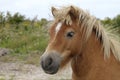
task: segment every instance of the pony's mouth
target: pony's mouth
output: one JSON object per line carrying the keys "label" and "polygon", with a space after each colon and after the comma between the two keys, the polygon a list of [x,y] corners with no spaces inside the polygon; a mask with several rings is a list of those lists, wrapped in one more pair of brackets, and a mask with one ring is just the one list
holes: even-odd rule
{"label": "pony's mouth", "polygon": [[41,66],[45,73],[50,74],[54,74],[58,72],[60,65],[61,61],[61,58],[58,54],[54,53],[49,54],[51,55],[43,56],[41,58]]}
{"label": "pony's mouth", "polygon": [[58,72],[59,68],[58,66],[52,66],[48,68],[42,67],[43,68],[45,73],[50,74],[56,74]]}

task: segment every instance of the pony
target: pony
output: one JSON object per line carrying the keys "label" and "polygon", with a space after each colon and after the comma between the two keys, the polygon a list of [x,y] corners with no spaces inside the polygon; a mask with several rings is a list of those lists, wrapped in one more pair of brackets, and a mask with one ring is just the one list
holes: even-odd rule
{"label": "pony", "polygon": [[67,6],[59,8],[52,7],[51,10],[52,14],[54,18],[53,24],[51,26],[49,30],[49,33],[50,37],[48,45],[44,53],[41,57],[41,66],[46,74],[55,74],[64,67],[70,62],[71,62],[72,74],[72,80],[120,80],[120,45],[119,38],[112,32],[116,31],[112,29],[111,28],[107,29],[100,23],[100,20],[90,14],[89,12],[75,6],[71,5],[72,6]]}

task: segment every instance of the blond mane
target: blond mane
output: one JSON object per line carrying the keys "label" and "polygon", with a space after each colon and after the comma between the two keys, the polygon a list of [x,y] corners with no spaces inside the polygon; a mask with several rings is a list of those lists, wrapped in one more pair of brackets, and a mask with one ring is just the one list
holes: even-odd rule
{"label": "blond mane", "polygon": [[72,20],[70,16],[71,15],[67,13],[70,11],[71,7],[74,8],[76,17],[78,17],[78,21],[77,24],[82,27],[80,28],[86,30],[84,31],[85,37],[84,36],[85,40],[89,40],[88,39],[92,33],[94,31],[95,31],[97,39],[101,39],[101,43],[103,47],[104,55],[105,58],[109,58],[111,53],[112,52],[116,59],[120,61],[120,45],[119,38],[115,37],[117,35],[113,34],[113,31],[115,30],[111,29],[107,29],[105,28],[101,25],[99,20],[93,16],[90,15],[88,11],[84,11],[81,9],[77,7],[73,6],[66,6],[68,7],[64,7],[57,11],[54,16],[56,20],[59,20],[64,22],[65,20],[66,24],[67,24],[71,25],[73,21]]}

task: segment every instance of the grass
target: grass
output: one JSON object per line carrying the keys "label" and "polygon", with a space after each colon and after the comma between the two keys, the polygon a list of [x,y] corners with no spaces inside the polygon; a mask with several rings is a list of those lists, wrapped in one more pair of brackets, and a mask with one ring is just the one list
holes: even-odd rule
{"label": "grass", "polygon": [[38,27],[38,29],[36,26],[35,28],[31,28],[28,30],[27,31],[22,29],[17,29],[17,30],[13,28],[4,28],[0,30],[0,34],[1,32],[0,36],[1,40],[0,38],[0,45],[1,43],[0,47],[8,48],[12,49],[17,53],[26,53],[30,50],[31,51],[38,50],[43,51],[45,48],[47,43],[47,39],[45,38],[47,38],[45,34],[42,30],[42,29]]}
{"label": "grass", "polygon": [[[5,75],[0,75],[0,80],[6,80],[6,79]],[[9,80],[14,80],[15,75],[10,75],[10,76]]]}
{"label": "grass", "polygon": [[21,25],[21,27],[17,29],[15,27],[11,27],[7,26],[9,27],[3,27],[5,28],[0,27],[0,48],[7,48],[12,50],[11,54],[9,54],[5,56],[0,58],[0,61],[8,62],[11,61],[27,61],[24,63],[37,64],[38,60],[39,62],[38,58],[39,59],[42,52],[44,52],[46,45],[47,47],[48,39],[46,30],[42,27],[41,26],[31,27],[27,26],[27,29],[26,27],[22,27]]}

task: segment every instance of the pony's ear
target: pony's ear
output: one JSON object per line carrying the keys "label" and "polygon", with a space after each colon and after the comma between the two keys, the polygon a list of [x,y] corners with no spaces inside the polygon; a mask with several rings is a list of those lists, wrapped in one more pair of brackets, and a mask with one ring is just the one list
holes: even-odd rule
{"label": "pony's ear", "polygon": [[70,6],[70,9],[68,13],[70,15],[71,19],[77,19],[78,13],[78,11],[72,6]]}
{"label": "pony's ear", "polygon": [[51,6],[51,11],[53,16],[55,17],[57,10],[56,8],[52,7]]}

